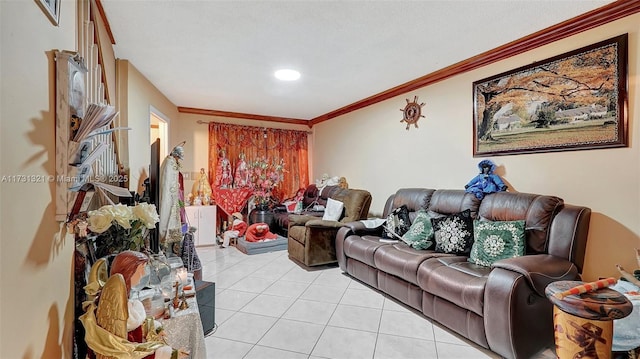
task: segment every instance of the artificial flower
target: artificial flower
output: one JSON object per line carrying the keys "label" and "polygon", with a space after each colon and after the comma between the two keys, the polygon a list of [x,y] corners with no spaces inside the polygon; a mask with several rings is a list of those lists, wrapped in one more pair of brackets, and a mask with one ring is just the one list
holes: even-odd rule
{"label": "artificial flower", "polygon": [[270,161],[263,157],[249,163],[250,177],[250,186],[254,191],[254,203],[258,206],[266,206],[271,202],[274,188],[278,186],[284,179],[284,159]]}
{"label": "artificial flower", "polygon": [[110,212],[99,209],[100,210],[90,211],[88,214],[89,230],[95,233],[102,233],[110,228],[114,219],[112,214]]}
{"label": "artificial flower", "polygon": [[141,203],[133,208],[133,213],[135,217],[142,221],[146,228],[151,229],[155,228],[155,224],[159,221],[159,217],[156,208],[155,204]]}
{"label": "artificial flower", "polygon": [[96,250],[96,257],[99,258],[110,254],[114,254],[126,250],[139,250],[143,249],[144,243],[150,229],[155,228],[155,224],[159,221],[159,217],[155,205],[146,203],[141,203],[133,207],[122,204],[111,205],[107,205],[88,213],[89,230],[94,234],[93,240]]}

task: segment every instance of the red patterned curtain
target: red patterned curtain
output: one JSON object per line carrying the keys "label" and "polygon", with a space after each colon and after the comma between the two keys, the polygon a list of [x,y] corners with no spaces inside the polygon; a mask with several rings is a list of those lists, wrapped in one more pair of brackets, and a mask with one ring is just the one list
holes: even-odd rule
{"label": "red patterned curtain", "polygon": [[285,164],[284,180],[274,191],[275,197],[280,200],[294,196],[298,189],[309,185],[308,169],[308,150],[307,133],[303,131],[288,130],[264,128],[252,126],[244,126],[212,122],[209,125],[209,179],[214,184],[219,151],[224,150],[234,172],[240,154],[245,153],[246,162],[250,163],[257,158],[264,157],[271,161],[275,159],[283,159]]}

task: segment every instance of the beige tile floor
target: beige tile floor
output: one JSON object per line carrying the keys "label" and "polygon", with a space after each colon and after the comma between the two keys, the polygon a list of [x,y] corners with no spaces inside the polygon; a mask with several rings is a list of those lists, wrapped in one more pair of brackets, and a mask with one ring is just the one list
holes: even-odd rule
{"label": "beige tile floor", "polygon": [[[217,329],[205,339],[208,358],[228,359],[241,358],[249,359],[346,358],[388,359],[435,358],[439,359],[482,358],[499,358],[495,354],[478,347],[438,326],[407,307],[345,275],[335,265],[307,271],[290,260],[286,251],[281,251],[247,256],[233,247],[222,249],[216,246],[196,248],[203,267],[203,280],[216,282],[215,315]],[[538,358],[555,358],[550,349],[540,354]]]}

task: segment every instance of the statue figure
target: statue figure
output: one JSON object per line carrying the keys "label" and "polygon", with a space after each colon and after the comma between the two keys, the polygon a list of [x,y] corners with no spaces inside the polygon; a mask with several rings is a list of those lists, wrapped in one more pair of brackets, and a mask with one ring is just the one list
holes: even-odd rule
{"label": "statue figure", "polygon": [[221,149],[218,154],[218,161],[216,169],[216,176],[215,181],[216,187],[221,188],[230,188],[232,185],[233,179],[230,162],[227,158],[225,149]]}
{"label": "statue figure", "polygon": [[165,247],[170,243],[182,241],[183,233],[186,233],[186,213],[184,207],[184,185],[182,173],[180,172],[181,166],[180,162],[184,156],[184,151],[181,145],[177,145],[171,152],[162,163],[160,171],[159,226],[159,233],[160,243]]}
{"label": "statue figure", "polygon": [[248,187],[250,183],[250,175],[249,170],[247,164],[245,160],[245,153],[240,153],[238,162],[237,163],[235,172],[234,185],[235,188],[241,188]]}
{"label": "statue figure", "polygon": [[164,340],[161,324],[151,317],[147,317],[143,304],[138,300],[129,298],[131,290],[144,287],[149,279],[148,258],[145,254],[135,251],[123,251],[116,256],[113,261],[109,278],[104,282],[106,274],[106,262],[103,258],[97,262],[92,269],[90,276],[91,283],[86,287],[87,294],[91,300],[85,303],[86,311],[80,318],[86,331],[85,340],[90,349],[95,353],[98,359],[107,358],[142,358],[153,356],[157,359],[184,358],[189,354],[181,350],[176,350],[167,345]]}
{"label": "statue figure", "polygon": [[198,177],[194,183],[192,187],[192,195],[194,199],[200,197],[202,204],[207,205],[209,204],[212,193],[212,190],[207,176],[204,168],[201,168]]}

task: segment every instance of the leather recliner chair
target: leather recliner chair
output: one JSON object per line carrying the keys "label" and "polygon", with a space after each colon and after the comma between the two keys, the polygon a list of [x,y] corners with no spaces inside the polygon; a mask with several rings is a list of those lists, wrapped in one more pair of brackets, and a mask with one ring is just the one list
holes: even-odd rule
{"label": "leather recliner chair", "polygon": [[337,262],[335,246],[335,240],[338,230],[346,223],[356,221],[367,218],[372,198],[371,194],[367,190],[353,189],[345,189],[334,187],[329,198],[342,202],[345,207],[340,221],[329,221],[315,216],[305,215],[289,215],[288,240],[288,251],[291,258],[307,266],[313,266],[333,263]]}

